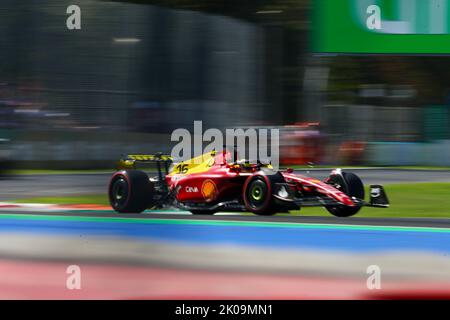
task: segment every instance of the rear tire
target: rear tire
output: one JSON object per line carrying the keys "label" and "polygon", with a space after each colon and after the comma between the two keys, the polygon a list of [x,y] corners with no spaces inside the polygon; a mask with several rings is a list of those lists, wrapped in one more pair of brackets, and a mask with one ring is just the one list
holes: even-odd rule
{"label": "rear tire", "polygon": [[109,186],[109,198],[112,208],[116,211],[122,213],[140,213],[151,206],[153,202],[153,197],[154,187],[152,183],[145,172],[136,170],[126,170],[115,173],[111,179]]}
{"label": "rear tire", "polygon": [[[339,190],[351,197],[355,197],[359,199],[364,199],[365,195],[364,185],[361,180],[356,174],[349,172],[342,172],[342,175],[336,175],[330,176],[328,183],[333,185]],[[341,206],[327,206],[326,208],[329,212],[335,216],[340,217],[347,217],[355,215],[361,208],[360,206],[354,207],[348,207],[343,205]]]}

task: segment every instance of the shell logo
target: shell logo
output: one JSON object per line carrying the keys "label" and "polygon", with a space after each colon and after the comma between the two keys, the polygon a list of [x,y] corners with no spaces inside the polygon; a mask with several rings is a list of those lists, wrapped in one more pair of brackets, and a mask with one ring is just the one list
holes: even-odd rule
{"label": "shell logo", "polygon": [[212,180],[208,179],[209,180],[205,180],[202,185],[201,192],[206,201],[210,201],[214,200],[218,193],[216,185]]}

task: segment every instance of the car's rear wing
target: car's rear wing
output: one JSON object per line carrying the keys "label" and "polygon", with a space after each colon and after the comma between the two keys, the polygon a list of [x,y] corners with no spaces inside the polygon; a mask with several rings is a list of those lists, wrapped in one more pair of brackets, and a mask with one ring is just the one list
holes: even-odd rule
{"label": "car's rear wing", "polygon": [[169,168],[173,161],[172,157],[169,155],[165,155],[158,153],[159,154],[151,155],[137,154],[127,155],[123,156],[117,163],[117,170],[135,170],[144,167],[151,164],[155,164],[160,178],[162,179],[163,173],[162,171],[164,170],[166,176],[169,172]]}

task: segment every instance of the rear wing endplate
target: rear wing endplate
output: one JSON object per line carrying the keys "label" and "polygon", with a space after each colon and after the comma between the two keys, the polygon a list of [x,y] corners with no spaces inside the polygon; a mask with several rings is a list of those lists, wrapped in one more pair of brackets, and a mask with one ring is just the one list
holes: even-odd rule
{"label": "rear wing endplate", "polygon": [[128,155],[123,156],[118,162],[116,166],[117,170],[133,170],[138,169],[138,166],[144,166],[147,164],[156,164],[157,169],[159,174],[161,175],[164,168],[165,174],[169,174],[169,168],[173,161],[172,157],[168,155],[164,155],[160,153],[157,154],[153,155],[136,154]]}

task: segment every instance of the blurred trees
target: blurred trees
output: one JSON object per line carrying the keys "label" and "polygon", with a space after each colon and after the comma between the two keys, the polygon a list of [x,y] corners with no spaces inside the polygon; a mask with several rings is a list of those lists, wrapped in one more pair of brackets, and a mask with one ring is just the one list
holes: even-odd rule
{"label": "blurred trees", "polygon": [[[284,112],[283,121],[302,120],[302,105],[305,101],[302,97],[305,66],[311,62],[309,48],[309,40],[311,28],[310,7],[313,0],[126,0],[113,0],[115,1],[154,5],[175,9],[192,10],[241,19],[258,25],[265,29],[266,37],[266,71],[268,75],[267,83],[270,94],[275,95],[274,91],[279,91],[278,101]],[[448,104],[450,89],[450,76],[447,71],[450,66],[450,59],[445,56],[440,57],[430,56],[386,56],[380,55],[352,56],[339,56],[314,58],[313,62],[319,60],[330,68],[328,88],[328,99],[346,103],[357,103],[357,92],[363,84],[380,84],[388,86],[410,86],[416,90],[416,97],[410,103],[416,106],[421,106],[433,104]]]}
{"label": "blurred trees", "polygon": [[309,0],[185,0],[114,0],[114,1],[153,5],[182,10],[191,10],[235,18],[255,24],[264,29],[265,63],[264,67],[266,94],[266,101],[281,114],[280,121],[284,123],[290,123],[301,119],[301,105],[303,101],[302,94],[302,87],[306,55],[308,51],[309,7]]}
{"label": "blurred trees", "polygon": [[309,7],[309,0],[219,0],[112,0],[115,1],[126,2],[142,4],[157,5],[175,9],[194,10],[208,13],[233,17],[254,22],[260,21],[258,15],[278,11],[279,15],[277,21],[287,27],[291,27],[295,29],[304,29],[308,24],[308,20],[305,14]]}

